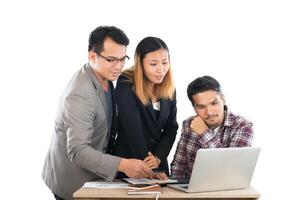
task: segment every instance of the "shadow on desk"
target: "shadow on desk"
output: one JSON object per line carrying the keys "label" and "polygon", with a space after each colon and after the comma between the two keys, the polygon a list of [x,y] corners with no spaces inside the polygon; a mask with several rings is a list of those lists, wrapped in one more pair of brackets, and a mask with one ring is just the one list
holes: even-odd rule
{"label": "shadow on desk", "polygon": [[[259,199],[260,195],[254,188],[250,187],[245,189],[237,190],[219,191],[211,192],[191,193],[187,193],[176,190],[168,187],[164,187],[160,196],[159,199],[172,200],[180,200],[185,199],[194,200],[198,199],[203,200],[221,200],[219,199],[226,200],[254,200]],[[136,200],[137,199],[155,199],[155,195],[127,195],[127,189],[105,189],[85,188],[81,188],[73,194],[74,199],[77,200],[117,200],[124,199],[128,200],[132,199]]]}

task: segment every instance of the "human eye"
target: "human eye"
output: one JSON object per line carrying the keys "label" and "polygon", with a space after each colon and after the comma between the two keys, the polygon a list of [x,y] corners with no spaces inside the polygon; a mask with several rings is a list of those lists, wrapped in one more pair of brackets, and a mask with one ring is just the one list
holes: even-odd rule
{"label": "human eye", "polygon": [[156,66],[156,63],[150,63],[150,66]]}
{"label": "human eye", "polygon": [[126,57],[124,57],[120,59],[119,58],[120,62],[124,63],[126,61]]}
{"label": "human eye", "polygon": [[213,100],[212,105],[216,105],[220,102],[218,101],[214,101]]}
{"label": "human eye", "polygon": [[113,63],[117,63],[118,61],[118,59],[116,58],[110,58],[110,61],[108,62]]}
{"label": "human eye", "polygon": [[114,61],[117,59],[114,58],[107,58],[106,60],[110,63],[116,62]]}
{"label": "human eye", "polygon": [[205,106],[201,105],[196,105],[196,109],[201,110],[199,109],[204,109]]}

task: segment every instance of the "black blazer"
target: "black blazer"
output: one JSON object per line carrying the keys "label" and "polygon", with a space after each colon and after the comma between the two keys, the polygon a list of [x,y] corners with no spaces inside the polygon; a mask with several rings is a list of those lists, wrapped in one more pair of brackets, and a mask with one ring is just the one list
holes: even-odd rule
{"label": "black blazer", "polygon": [[162,161],[158,169],[164,169],[168,174],[168,165],[167,158],[176,137],[178,126],[176,118],[177,111],[175,93],[173,100],[160,99],[160,110],[159,115],[157,118],[151,104],[144,106],[136,96],[132,88],[132,83],[128,82],[128,78],[121,75],[118,80],[115,93],[118,110],[118,135],[116,141],[116,146],[115,155],[126,158],[135,158],[143,160],[147,156],[147,152],[150,151]]}

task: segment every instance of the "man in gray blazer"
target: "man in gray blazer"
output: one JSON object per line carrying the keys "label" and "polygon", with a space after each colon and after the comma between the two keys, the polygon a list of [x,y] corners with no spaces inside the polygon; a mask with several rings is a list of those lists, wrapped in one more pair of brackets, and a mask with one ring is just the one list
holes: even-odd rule
{"label": "man in gray blazer", "polygon": [[111,81],[116,80],[120,74],[125,62],[128,57],[126,54],[126,48],[129,43],[129,40],[123,31],[113,26],[100,26],[91,33],[89,39],[88,56],[89,62],[75,74],[67,86],[60,100],[57,114],[55,122],[55,129],[47,156],[45,162],[42,174],[43,179],[53,193],[56,199],[71,199],[74,192],[82,186],[85,182],[102,178],[112,181],[118,171],[123,172],[129,176],[135,178],[150,177],[154,175],[151,169],[144,163],[140,160],[134,159],[126,159],[106,154],[113,124],[115,116],[115,112],[114,89]]}

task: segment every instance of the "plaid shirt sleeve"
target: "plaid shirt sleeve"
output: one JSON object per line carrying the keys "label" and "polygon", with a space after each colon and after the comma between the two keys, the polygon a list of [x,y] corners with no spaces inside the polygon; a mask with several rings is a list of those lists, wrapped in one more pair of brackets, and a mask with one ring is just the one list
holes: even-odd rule
{"label": "plaid shirt sleeve", "polygon": [[179,141],[177,147],[176,152],[174,156],[174,158],[171,164],[171,174],[173,177],[180,178],[186,178],[186,170],[188,167],[188,162],[187,157],[186,146],[188,143],[188,133],[184,130],[186,130],[186,121],[184,121],[183,124],[182,129],[182,133]]}
{"label": "plaid shirt sleeve", "polygon": [[[216,134],[211,130],[206,130],[203,134],[199,135],[198,134],[199,143],[200,141],[202,147],[205,148],[214,148],[235,147],[244,147],[251,146],[253,135],[252,123],[246,121],[240,118],[236,120],[235,120],[232,127],[225,127],[223,128],[222,133],[218,133]],[[223,141],[224,138],[227,138],[227,140]],[[232,120],[234,119],[230,119],[228,120]]]}

